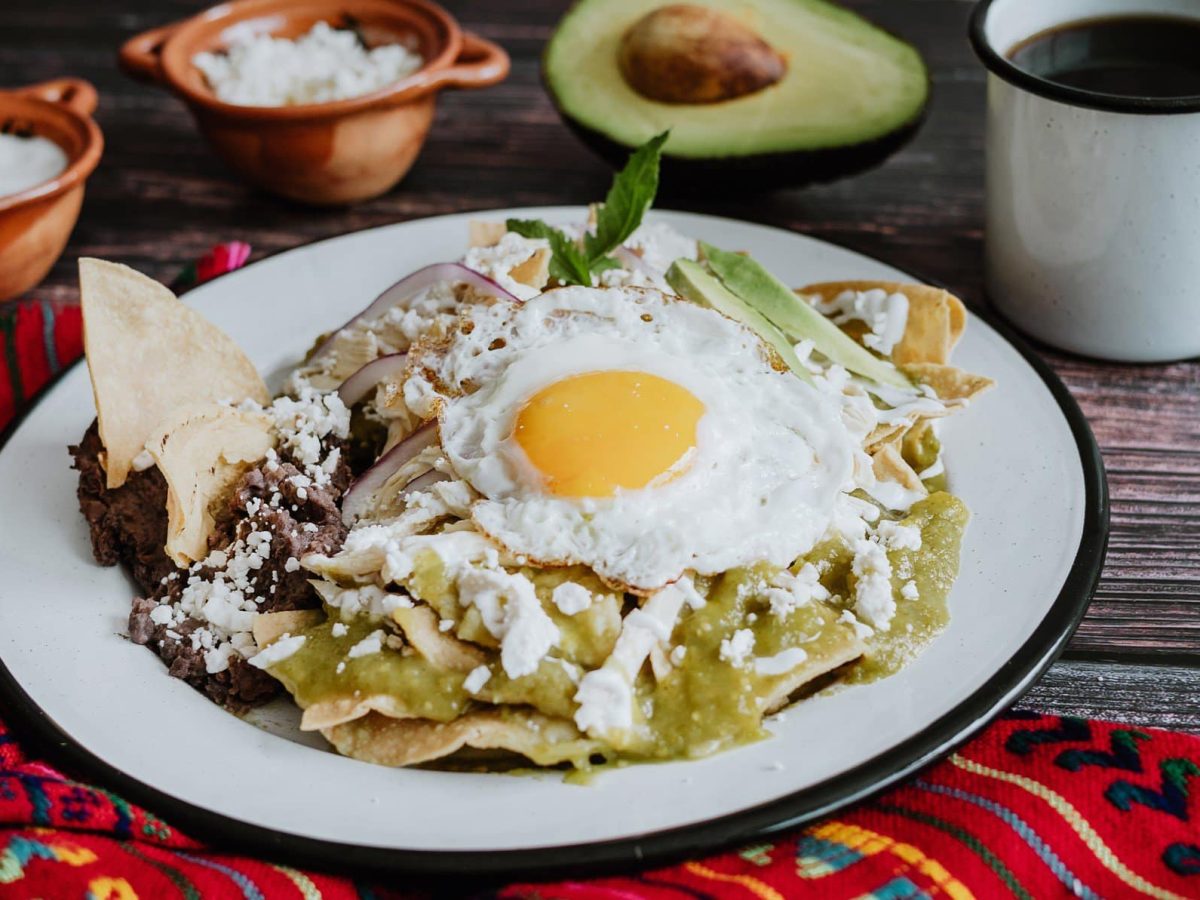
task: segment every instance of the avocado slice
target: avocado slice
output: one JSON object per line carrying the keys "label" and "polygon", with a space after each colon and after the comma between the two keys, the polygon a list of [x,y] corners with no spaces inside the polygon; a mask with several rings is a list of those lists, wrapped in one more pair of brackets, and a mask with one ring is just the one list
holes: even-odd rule
{"label": "avocado slice", "polygon": [[798,359],[791,344],[780,330],[755,309],[729,291],[721,282],[693,260],[681,258],[673,263],[666,275],[667,282],[680,296],[699,305],[709,307],[748,327],[766,342],[772,346],[792,371],[806,381],[812,382],[812,376]]}
{"label": "avocado slice", "polygon": [[840,328],[776,278],[752,257],[720,249],[701,241],[701,252],[707,264],[727,289],[771,322],[787,337],[794,341],[811,340],[816,350],[832,362],[875,382],[904,388],[911,387],[909,380],[890,362],[876,356],[843,332]]}
{"label": "avocado slice", "polygon": [[550,95],[567,124],[614,165],[622,164],[630,149],[669,128],[663,161],[664,182],[679,184],[704,178],[707,191],[777,186],[841,177],[879,163],[917,131],[930,95],[927,70],[917,50],[855,14],[824,0],[705,0],[704,6],[662,0],[579,0],[562,19],[543,56],[543,76]]}

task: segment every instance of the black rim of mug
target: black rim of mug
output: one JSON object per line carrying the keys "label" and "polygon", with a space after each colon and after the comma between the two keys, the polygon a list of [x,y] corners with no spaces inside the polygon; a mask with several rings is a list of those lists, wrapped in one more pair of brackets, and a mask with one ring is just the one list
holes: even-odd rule
{"label": "black rim of mug", "polygon": [[1164,98],[1152,97],[1131,97],[1094,92],[1064,85],[1034,75],[1020,68],[993,47],[986,34],[987,19],[995,0],[980,0],[973,9],[969,26],[969,39],[976,54],[987,69],[1013,86],[1047,99],[1067,105],[1110,112],[1140,115],[1168,115],[1200,112],[1200,95]]}

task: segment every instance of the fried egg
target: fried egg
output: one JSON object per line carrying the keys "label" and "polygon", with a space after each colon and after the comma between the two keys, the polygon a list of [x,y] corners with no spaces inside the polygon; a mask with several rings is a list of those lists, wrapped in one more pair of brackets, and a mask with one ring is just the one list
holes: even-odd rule
{"label": "fried egg", "polygon": [[480,494],[470,513],[478,528],[515,555],[542,566],[585,564],[612,586],[646,595],[679,578],[685,570],[713,574],[761,561],[786,566],[809,550],[827,529],[838,495],[852,485],[856,440],[844,424],[838,403],[787,371],[753,332],[716,312],[647,289],[566,287],[547,292],[523,304],[500,302],[468,308],[449,342],[415,349],[408,390],[412,404],[437,411],[441,446],[454,470]]}

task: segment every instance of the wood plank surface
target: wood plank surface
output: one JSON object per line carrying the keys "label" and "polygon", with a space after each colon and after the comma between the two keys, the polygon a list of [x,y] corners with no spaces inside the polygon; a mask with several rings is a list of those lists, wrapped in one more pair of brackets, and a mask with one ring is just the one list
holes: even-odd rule
{"label": "wood plank surface", "polygon": [[[0,7],[0,85],[17,85],[68,74],[93,80],[102,96],[98,118],[108,141],[104,161],[90,183],[82,218],[66,254],[37,293],[44,298],[73,300],[72,259],[84,253],[123,260],[165,280],[219,238],[251,242],[258,257],[332,235],[431,214],[525,204],[582,203],[601,197],[610,173],[561,124],[539,83],[538,55],[565,3],[549,1],[446,0],[464,25],[502,43],[513,56],[513,76],[493,90],[444,94],[427,148],[405,183],[382,198],[350,208],[315,211],[273,198],[241,185],[209,154],[182,104],[158,88],[132,82],[117,72],[114,52],[124,37],[200,10],[196,0],[124,0],[116,5],[70,0],[6,0]],[[1112,537],[1103,582],[1063,664],[1056,666],[1026,702],[1061,712],[1098,713],[1145,723],[1200,728],[1200,374],[1195,361],[1164,366],[1118,366],[1050,353],[1046,355],[1087,414],[1104,453],[1112,496]],[[964,38],[970,4],[964,0],[854,0],[850,5],[921,47],[931,67],[935,94],[929,119],[917,138],[881,168],[849,181],[755,197],[695,191],[664,196],[659,205],[760,221],[840,243],[948,285],[971,302],[981,303],[984,75]]]}

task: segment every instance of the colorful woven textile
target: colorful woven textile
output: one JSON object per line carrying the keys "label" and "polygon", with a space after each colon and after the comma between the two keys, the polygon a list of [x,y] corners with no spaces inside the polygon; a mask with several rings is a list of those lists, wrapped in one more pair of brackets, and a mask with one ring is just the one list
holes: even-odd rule
{"label": "colorful woven textile", "polygon": [[[947,760],[875,799],[771,842],[643,873],[585,881],[511,885],[478,893],[504,899],[635,900],[838,898],[1054,898],[1200,898],[1200,737],[1078,719],[1013,712]],[[208,849],[160,819],[98,786],[76,780],[36,759],[36,748],[21,746],[3,724],[4,708],[0,697],[0,898],[246,898],[437,897],[455,893],[454,884],[412,891],[402,879],[383,885],[316,873]],[[0,307],[4,362],[0,369],[0,429],[46,381],[81,352],[81,326],[77,307],[27,302]],[[250,249],[244,245],[221,245],[186,273],[177,290],[244,264]]]}

